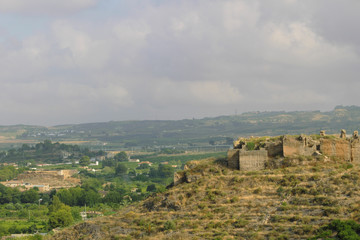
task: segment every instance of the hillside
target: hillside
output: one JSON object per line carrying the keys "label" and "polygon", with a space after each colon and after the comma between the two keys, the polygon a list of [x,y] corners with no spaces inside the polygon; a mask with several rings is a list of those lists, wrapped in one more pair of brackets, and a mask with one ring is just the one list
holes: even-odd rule
{"label": "hillside", "polygon": [[229,169],[224,164],[224,160],[217,160],[211,159],[187,163],[188,169],[178,174],[186,176],[187,182],[170,188],[165,192],[154,195],[142,202],[126,207],[114,215],[98,218],[79,224],[48,237],[48,239],[198,239],[305,239],[315,235],[317,229],[335,219],[350,219],[359,220],[360,216],[359,199],[360,201],[359,173],[360,167],[348,163],[331,160],[324,162],[323,158],[300,157],[295,159],[278,159],[283,167],[279,169],[270,169],[259,171],[247,172]]}
{"label": "hillside", "polygon": [[329,133],[338,133],[340,129],[344,128],[351,132],[358,129],[360,118],[360,107],[354,106],[338,106],[332,111],[327,112],[313,111],[278,112],[253,112],[230,116],[223,116],[211,118],[178,120],[128,121],[117,121],[48,127],[16,126],[0,127],[0,139],[6,137],[16,137],[18,141],[41,141],[47,139],[54,141],[80,141],[79,143],[87,144],[100,148],[104,146],[103,143],[106,142],[108,147],[127,147],[163,145],[174,145],[186,147],[209,144],[210,139],[215,145],[227,144],[230,138],[241,136],[275,136],[285,134],[305,134],[317,132],[321,130],[325,130]]}

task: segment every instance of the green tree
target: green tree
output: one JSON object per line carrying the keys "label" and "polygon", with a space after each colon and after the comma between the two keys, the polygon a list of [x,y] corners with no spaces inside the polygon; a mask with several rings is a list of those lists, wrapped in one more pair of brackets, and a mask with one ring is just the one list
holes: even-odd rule
{"label": "green tree", "polygon": [[151,167],[149,173],[149,177],[154,178],[158,177],[159,176],[158,169],[157,169],[153,167]]}
{"label": "green tree", "polygon": [[56,194],[53,198],[52,203],[49,207],[49,214],[50,212],[48,224],[52,228],[62,227],[69,226],[74,221],[71,210],[70,206],[66,205],[60,201]]}
{"label": "green tree", "polygon": [[55,212],[59,210],[64,207],[65,207],[65,204],[61,202],[59,198],[55,195],[54,197],[53,195],[52,204],[48,206],[49,210],[50,213]]}
{"label": "green tree", "polygon": [[122,194],[120,192],[114,191],[109,191],[111,192],[107,193],[103,200],[104,203],[119,203],[121,202],[123,198],[122,199]]}
{"label": "green tree", "polygon": [[164,178],[168,178],[173,176],[174,171],[172,167],[170,165],[160,164],[158,170],[159,177]]}
{"label": "green tree", "polygon": [[344,220],[346,221],[338,220],[333,220],[331,223],[323,227],[318,230],[318,234],[314,237],[309,239],[312,239],[310,240],[321,239],[335,239],[354,240],[359,240],[360,238],[359,234],[360,232],[360,225],[356,222],[352,220]]}
{"label": "green tree", "polygon": [[127,173],[127,168],[125,164],[122,163],[118,164],[118,165],[115,170],[117,176],[121,176]]}
{"label": "green tree", "polygon": [[151,192],[155,192],[157,189],[155,185],[156,184],[150,184],[149,186],[148,184],[146,191]]}
{"label": "green tree", "polygon": [[80,160],[79,159],[79,164],[82,166],[88,166],[90,163],[90,158],[87,156],[82,156]]}
{"label": "green tree", "polygon": [[98,179],[94,178],[88,178],[83,180],[82,181],[82,185],[81,189],[82,188],[86,191],[90,190],[91,189],[95,191],[99,190],[100,189],[101,189],[102,184]]}
{"label": "green tree", "polygon": [[49,217],[49,225],[51,228],[64,227],[68,226],[73,223],[74,220],[72,215],[71,208],[68,206],[66,206],[56,211],[51,213]]}
{"label": "green tree", "polygon": [[129,160],[128,155],[123,151],[122,151],[118,153],[114,156],[114,159],[118,162],[125,162]]}
{"label": "green tree", "polygon": [[21,202],[24,203],[34,203],[38,201],[40,197],[39,196],[38,192],[34,189],[30,189],[30,190],[23,192],[22,191],[21,198]]}
{"label": "green tree", "polygon": [[99,193],[98,192],[91,189],[92,190],[85,191],[84,194],[84,199],[85,203],[89,206],[94,206],[96,204],[101,202],[101,197]]}
{"label": "green tree", "polygon": [[84,194],[85,190],[79,187],[74,187],[76,188],[70,188],[69,191],[72,197],[72,205],[70,206],[83,206],[85,202],[84,198]]}
{"label": "green tree", "polygon": [[73,197],[72,195],[68,189],[59,189],[61,190],[57,191],[56,195],[60,200],[63,203],[67,205],[73,206],[74,200],[73,201]]}

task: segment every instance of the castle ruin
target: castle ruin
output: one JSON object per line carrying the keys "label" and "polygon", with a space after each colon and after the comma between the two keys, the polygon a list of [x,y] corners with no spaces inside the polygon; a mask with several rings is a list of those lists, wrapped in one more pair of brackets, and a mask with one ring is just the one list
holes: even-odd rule
{"label": "castle ruin", "polygon": [[[319,135],[312,137],[304,135],[294,136],[285,135],[277,138],[261,140],[257,139],[248,139],[240,138],[234,142],[234,149],[230,149],[227,154],[228,166],[233,169],[249,171],[265,169],[266,164],[268,160],[276,157],[289,158],[300,156],[315,156],[322,155],[344,161],[346,161],[360,164],[360,141],[358,131],[355,131],[351,137],[346,137],[346,130],[341,130],[341,133],[339,137],[331,136],[326,136],[325,131],[321,131]],[[249,146],[250,141],[253,144]]]}

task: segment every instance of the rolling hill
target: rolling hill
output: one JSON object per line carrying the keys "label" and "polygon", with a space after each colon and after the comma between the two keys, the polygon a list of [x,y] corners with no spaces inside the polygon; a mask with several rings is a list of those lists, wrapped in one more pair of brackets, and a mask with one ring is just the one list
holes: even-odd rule
{"label": "rolling hill", "polygon": [[332,111],[327,112],[313,111],[277,112],[252,112],[231,116],[222,116],[211,118],[176,120],[115,121],[99,123],[91,123],[71,125],[65,125],[49,127],[24,126],[24,125],[0,127],[0,137],[16,137],[17,141],[42,141],[49,138],[53,141],[77,141],[100,148],[106,143],[109,147],[113,146],[118,147],[129,147],[158,146],[165,145],[180,146],[209,145],[209,141],[216,145],[228,144],[234,138],[240,136],[275,136],[285,134],[312,134],[317,133],[321,130],[326,130],[328,134],[335,133],[339,133],[340,129],[346,129],[349,133],[360,128],[360,107],[356,106],[338,106]]}

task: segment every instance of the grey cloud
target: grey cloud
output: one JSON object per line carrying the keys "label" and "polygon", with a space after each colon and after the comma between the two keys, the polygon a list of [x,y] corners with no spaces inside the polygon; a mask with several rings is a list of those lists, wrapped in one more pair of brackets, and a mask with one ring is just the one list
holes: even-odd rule
{"label": "grey cloud", "polygon": [[0,0],[0,12],[7,13],[12,13],[30,15],[38,14],[45,15],[56,15],[70,13],[74,12],[91,7],[96,5],[99,0],[60,0],[62,1],[54,0],[30,0],[32,1],[24,0],[10,0],[12,1],[4,0]]}
{"label": "grey cloud", "polygon": [[[331,28],[331,23],[353,26],[358,18],[348,4],[332,1],[328,2],[336,7],[325,8],[327,2],[284,0],[254,1],[174,1],[122,2],[121,7],[128,5],[127,14],[105,16],[92,20],[82,16],[52,20],[49,28],[20,40],[16,47],[8,47],[4,42],[0,44],[0,82],[5,90],[1,97],[0,111],[6,114],[1,123],[42,123],[51,124],[131,119],[172,119],[211,116],[258,110],[328,110],[339,104],[357,104],[359,62],[357,33],[350,33],[351,28]],[[350,2],[354,9],[359,5],[355,2]],[[339,16],[331,20],[331,14]],[[84,0],[79,3],[89,3],[93,2]],[[336,33],[344,34],[340,38]],[[33,113],[28,109],[36,109]]]}

